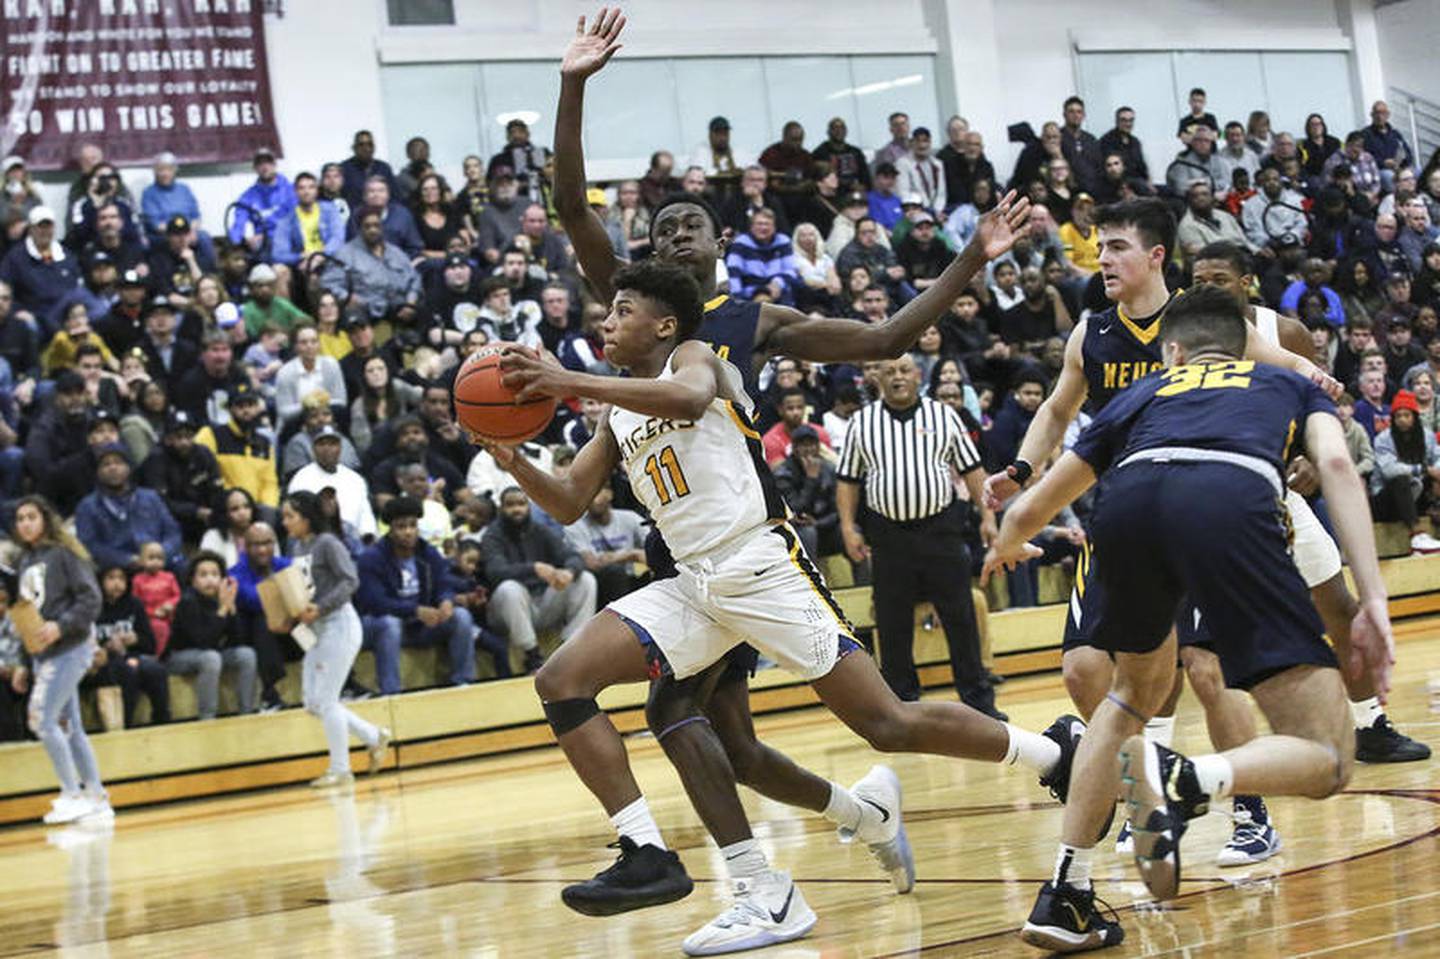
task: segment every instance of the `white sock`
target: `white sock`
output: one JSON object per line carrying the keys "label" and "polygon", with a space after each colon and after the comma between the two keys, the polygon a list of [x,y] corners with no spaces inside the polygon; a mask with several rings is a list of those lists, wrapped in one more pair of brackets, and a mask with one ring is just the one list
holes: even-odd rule
{"label": "white sock", "polygon": [[1146,740],[1167,748],[1172,746],[1175,724],[1175,716],[1166,717],[1156,716],[1145,724],[1144,731],[1144,736]]}
{"label": "white sock", "polygon": [[1368,729],[1373,727],[1378,720],[1384,713],[1377,696],[1368,699],[1350,702],[1354,724],[1357,729]]}
{"label": "white sock", "polygon": [[1064,884],[1081,889],[1091,889],[1091,875],[1093,847],[1074,847],[1062,843],[1059,847],[1052,883],[1057,886]]}
{"label": "white sock", "polygon": [[727,871],[731,879],[753,878],[766,872],[769,868],[767,859],[755,840],[752,838],[721,847],[721,851],[725,859]]}
{"label": "white sock", "polygon": [[865,807],[844,787],[836,783],[830,782],[831,792],[829,801],[823,813],[826,819],[851,832],[857,832],[863,819]]}
{"label": "white sock", "polygon": [[1234,770],[1229,760],[1218,753],[1192,758],[1199,786],[1214,800],[1221,800],[1231,795],[1234,783]]}
{"label": "white sock", "polygon": [[1049,773],[1060,758],[1060,748],[1058,744],[1047,737],[1025,730],[1005,722],[1005,727],[1009,736],[1009,742],[1003,762],[1008,765],[1019,763],[1043,775]]}
{"label": "white sock", "polygon": [[642,796],[609,818],[620,836],[632,839],[638,846],[653,845],[662,850],[667,849],[658,827],[649,810],[646,799]]}

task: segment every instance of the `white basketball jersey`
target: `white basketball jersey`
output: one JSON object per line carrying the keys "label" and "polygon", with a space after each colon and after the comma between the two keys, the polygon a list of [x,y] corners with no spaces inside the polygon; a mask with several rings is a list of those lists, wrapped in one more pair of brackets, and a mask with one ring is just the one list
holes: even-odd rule
{"label": "white basketball jersey", "polygon": [[1275,310],[1262,306],[1254,306],[1255,326],[1262,339],[1275,346],[1280,346],[1278,327],[1278,316]]}
{"label": "white basketball jersey", "polygon": [[[682,421],[641,414],[614,406],[609,419],[633,493],[645,505],[676,561],[684,562],[702,555],[746,533],[784,519],[787,512],[764,459],[761,437],[750,419],[752,406],[744,391],[742,376],[734,366],[722,360],[723,377],[719,393],[697,421]],[[657,380],[673,378],[673,354]]]}

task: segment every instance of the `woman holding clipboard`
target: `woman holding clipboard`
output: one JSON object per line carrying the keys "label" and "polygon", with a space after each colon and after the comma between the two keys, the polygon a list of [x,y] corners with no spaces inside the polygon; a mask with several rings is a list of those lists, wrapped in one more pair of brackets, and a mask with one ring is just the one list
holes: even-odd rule
{"label": "woman holding clipboard", "polygon": [[79,685],[96,655],[95,623],[101,609],[101,595],[87,550],[64,528],[60,517],[43,497],[29,496],[21,499],[15,511],[13,533],[23,552],[18,564],[19,601],[11,610],[32,663],[33,687],[28,712],[29,726],[43,744],[60,782],[61,793],[43,819],[46,824],[110,821],[114,815],[100,777],[97,760],[85,732],[79,702]]}
{"label": "woman holding clipboard", "polygon": [[[303,665],[303,693],[305,709],[322,720],[331,760],[327,772],[310,783],[315,788],[331,788],[352,784],[347,736],[352,733],[368,746],[370,773],[378,772],[392,738],[390,731],[365,721],[340,703],[340,691],[362,644],[362,624],[350,600],[358,586],[358,575],[352,558],[333,528],[334,520],[324,515],[317,495],[307,492],[294,492],[282,502],[282,522],[289,538],[292,563],[305,576],[311,601],[296,617],[314,638],[306,650]],[[306,630],[296,630],[303,646]]]}

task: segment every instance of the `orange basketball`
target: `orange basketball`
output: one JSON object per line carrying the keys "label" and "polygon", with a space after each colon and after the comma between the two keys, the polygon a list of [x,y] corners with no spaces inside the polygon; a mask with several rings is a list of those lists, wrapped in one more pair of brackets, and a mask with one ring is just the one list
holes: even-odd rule
{"label": "orange basketball", "polygon": [[502,351],[513,343],[495,342],[482,347],[465,360],[457,373],[453,387],[453,401],[457,419],[462,427],[484,439],[511,446],[529,440],[543,432],[553,417],[556,406],[555,398],[544,398],[527,402],[516,402],[515,393],[501,382],[500,360]]}

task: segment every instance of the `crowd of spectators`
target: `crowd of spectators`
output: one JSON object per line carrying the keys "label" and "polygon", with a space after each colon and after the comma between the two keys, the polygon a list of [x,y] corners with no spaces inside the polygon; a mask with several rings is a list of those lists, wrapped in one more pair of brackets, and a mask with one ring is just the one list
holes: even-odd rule
{"label": "crowd of spectators", "polygon": [[[243,711],[284,706],[276,686],[296,648],[266,627],[254,583],[286,563],[275,513],[284,491],[309,490],[339,519],[362,576],[356,599],[382,694],[402,692],[401,647],[442,646],[450,684],[473,682],[479,650],[499,677],[540,665],[539,634],[569,635],[598,606],[643,583],[643,522],[621,475],[566,529],[528,502],[490,455],[469,443],[454,420],[449,389],[458,362],[493,339],[546,348],[572,369],[609,373],[598,329],[608,310],[590,296],[549,205],[550,155],[516,119],[499,154],[466,157],[458,187],[435,171],[425,139],[411,138],[400,173],[376,156],[374,136],[358,131],[346,159],[286,174],[270,149],[253,154],[254,179],[217,223],[206,223],[173,155],[161,154],[137,200],[96,145],[83,148],[66,210],[45,207],[21,157],[5,158],[0,233],[0,498],[41,491],[68,517],[95,560],[105,599],[103,642],[91,682],[122,686],[127,712],[146,694],[154,721],[166,719],[165,674],[195,675],[201,716],[214,715],[221,674],[232,675]],[[1261,111],[1220,123],[1195,89],[1167,169],[1149,171],[1131,107],[1117,109],[1112,130],[1094,136],[1081,98],[1066,99],[1058,121],[1010,128],[1024,148],[1003,182],[980,134],[957,115],[937,133],[891,114],[888,141],[872,152],[849,142],[844,120],[832,119],[818,144],[793,120],[756,156],[731,145],[729,120],[717,116],[687,165],[658,150],[641,177],[588,189],[621,259],[648,256],[650,211],[673,190],[707,195],[733,234],[723,266],[729,295],[875,323],[931,285],[1007,188],[1034,203],[1031,232],[973,282],[912,350],[928,395],[958,410],[991,471],[1008,462],[1059,369],[1073,322],[1103,305],[1095,206],[1142,194],[1166,197],[1180,222],[1168,279],[1180,287],[1198,250],[1217,239],[1242,244],[1254,259],[1254,297],[1311,328],[1318,360],[1346,384],[1348,433],[1381,515],[1421,530],[1437,502],[1440,357],[1440,156],[1418,158],[1377,101],[1369,125],[1337,138],[1318,113],[1284,133]],[[873,369],[778,360],[761,372],[764,449],[812,555],[839,555],[834,460],[851,416],[878,395]],[[221,556],[238,585],[235,616],[219,631],[197,613],[186,561],[200,548]],[[560,473],[596,429],[599,406],[571,401],[522,456]],[[3,735],[25,672],[8,634],[0,635]],[[1062,560],[1081,538],[1073,516],[1048,532]],[[1034,601],[1023,576],[1015,578],[1011,602]]]}

